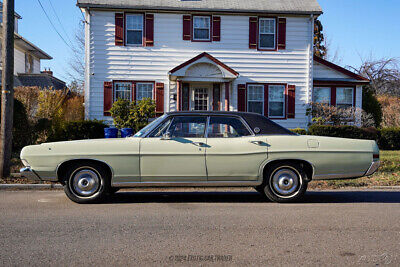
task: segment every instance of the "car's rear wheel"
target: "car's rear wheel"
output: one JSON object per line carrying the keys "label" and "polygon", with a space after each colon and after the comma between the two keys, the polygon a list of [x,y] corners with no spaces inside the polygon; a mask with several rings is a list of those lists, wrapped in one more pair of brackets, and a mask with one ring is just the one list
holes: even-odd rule
{"label": "car's rear wheel", "polygon": [[272,201],[282,203],[293,202],[297,201],[303,197],[307,189],[308,182],[307,181],[307,175],[299,164],[288,162],[284,162],[282,163],[277,163],[267,167],[268,169],[265,174],[265,178],[263,183],[260,189],[262,189],[264,194]]}
{"label": "car's rear wheel", "polygon": [[88,203],[94,203],[102,201],[106,195],[110,190],[110,180],[108,176],[108,173],[102,165],[90,162],[91,163],[80,163],[72,165],[66,173],[65,176],[65,181],[64,190],[69,199],[77,203],[83,204]]}

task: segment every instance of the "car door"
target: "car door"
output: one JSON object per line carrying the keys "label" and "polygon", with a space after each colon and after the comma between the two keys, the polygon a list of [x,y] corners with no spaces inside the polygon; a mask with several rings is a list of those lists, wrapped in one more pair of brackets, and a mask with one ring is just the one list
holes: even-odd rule
{"label": "car door", "polygon": [[210,116],[207,132],[207,140],[206,161],[209,181],[246,181],[257,180],[259,176],[260,165],[267,159],[268,146],[267,141],[265,136],[254,136],[246,126],[241,118],[237,117],[217,116]]}
{"label": "car door", "polygon": [[201,181],[203,182],[207,180],[207,175],[205,161],[205,152],[206,140],[205,135],[207,116],[191,116],[175,116],[163,123],[146,138],[142,139],[140,145],[140,160],[141,182],[186,182]]}

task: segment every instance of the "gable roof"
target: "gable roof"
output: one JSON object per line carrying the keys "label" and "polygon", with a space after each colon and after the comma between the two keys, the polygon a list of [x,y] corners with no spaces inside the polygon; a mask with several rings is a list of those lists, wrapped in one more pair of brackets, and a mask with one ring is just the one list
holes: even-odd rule
{"label": "gable roof", "polygon": [[[314,77],[314,81],[332,81],[334,80],[346,82],[347,81],[353,81],[363,83],[368,83],[371,81],[370,80],[364,77],[346,69],[340,66],[314,55],[314,62],[316,62],[323,65],[331,70],[339,73],[346,78],[336,78],[334,79],[326,77]],[[315,68],[315,63],[314,66]]]}
{"label": "gable roof", "polygon": [[195,57],[181,64],[169,71],[170,74],[173,74],[179,70],[183,68],[200,60],[200,59],[204,57],[210,60],[217,65],[221,67],[236,77],[240,74],[225,64],[209,54],[205,52],[203,52]]}
{"label": "gable roof", "polygon": [[39,73],[37,74],[18,74],[17,78],[19,82],[19,86],[37,86],[41,88],[52,88],[56,90],[62,90],[66,89],[66,83],[63,81],[53,76],[46,73]]}
{"label": "gable roof", "polygon": [[154,10],[199,11],[228,12],[267,13],[315,14],[322,14],[322,9],[316,0],[252,0],[248,1],[238,0],[77,0],[77,5],[82,8],[90,8],[129,9]]}

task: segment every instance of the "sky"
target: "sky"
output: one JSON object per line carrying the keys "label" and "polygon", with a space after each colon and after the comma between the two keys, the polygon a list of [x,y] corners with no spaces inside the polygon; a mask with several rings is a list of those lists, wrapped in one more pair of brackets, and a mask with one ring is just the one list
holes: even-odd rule
{"label": "sky", "polygon": [[[324,28],[324,32],[329,44],[329,56],[333,57],[337,53],[336,62],[343,66],[351,66],[358,67],[365,58],[400,57],[400,0],[318,0],[324,12],[320,19]],[[68,71],[68,64],[72,54],[71,50],[62,40],[53,28],[39,4],[40,1],[54,25],[67,43],[74,42],[74,36],[82,19],[82,14],[76,6],[76,0],[15,0],[15,11],[23,17],[19,22],[19,33],[24,37],[52,56],[54,60],[42,60],[42,69],[51,68],[55,76],[69,82]]]}

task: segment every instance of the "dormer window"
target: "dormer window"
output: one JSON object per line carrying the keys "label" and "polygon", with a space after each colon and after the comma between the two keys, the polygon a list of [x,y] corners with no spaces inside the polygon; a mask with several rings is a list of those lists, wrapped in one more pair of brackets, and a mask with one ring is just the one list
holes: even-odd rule
{"label": "dormer window", "polygon": [[259,42],[258,46],[260,50],[261,49],[274,50],[276,47],[276,19],[274,18],[259,18],[259,39],[258,37]]}
{"label": "dormer window", "polygon": [[126,17],[126,44],[129,45],[134,45],[141,46],[143,43],[143,20],[144,22],[143,14],[127,14]]}
{"label": "dormer window", "polygon": [[207,16],[193,16],[193,40],[198,41],[210,41],[211,25],[211,17]]}

